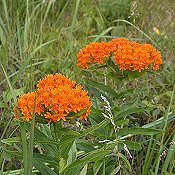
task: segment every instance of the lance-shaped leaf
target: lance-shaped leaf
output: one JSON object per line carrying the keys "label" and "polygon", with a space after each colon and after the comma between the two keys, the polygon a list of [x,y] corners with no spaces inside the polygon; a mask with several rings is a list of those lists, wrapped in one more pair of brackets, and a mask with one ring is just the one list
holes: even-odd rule
{"label": "lance-shaped leaf", "polygon": [[147,128],[123,128],[119,130],[117,134],[121,136],[132,135],[151,135],[158,134],[162,132],[162,130]]}
{"label": "lance-shaped leaf", "polygon": [[104,120],[98,124],[94,125],[93,126],[93,127],[86,129],[82,131],[81,136],[84,136],[94,132],[95,131],[99,129],[103,128],[111,122],[108,120]]}
{"label": "lance-shaped leaf", "polygon": [[110,154],[111,152],[111,150],[98,149],[98,150],[93,151],[86,155],[85,157],[78,159],[71,164],[66,167],[61,173],[62,175],[66,174],[67,175],[72,175],[79,169],[80,169],[87,164],[91,162],[93,162],[101,159],[105,156]]}
{"label": "lance-shaped leaf", "polygon": [[35,161],[34,159],[33,163],[34,167],[43,175],[57,175],[52,169],[43,163],[39,161]]}
{"label": "lance-shaped leaf", "polygon": [[110,86],[100,83],[97,82],[89,79],[86,79],[85,81],[87,86],[90,87],[92,87],[99,90],[103,92],[106,92],[112,96],[115,97],[117,96],[117,94]]}

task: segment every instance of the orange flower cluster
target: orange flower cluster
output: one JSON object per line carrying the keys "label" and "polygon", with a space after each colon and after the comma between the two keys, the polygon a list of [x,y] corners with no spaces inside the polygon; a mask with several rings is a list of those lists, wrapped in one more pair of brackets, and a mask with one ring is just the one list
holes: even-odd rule
{"label": "orange flower cluster", "polygon": [[[33,112],[35,112],[36,116],[40,116],[39,115],[43,116],[51,121],[55,122],[60,120],[61,119],[66,120],[66,116],[72,112],[76,113],[80,111],[84,111],[85,112],[81,115],[81,119],[86,119],[88,115],[90,112],[91,103],[87,92],[82,89],[84,88],[80,85],[76,85],[76,83],[72,81],[67,77],[63,75],[59,74],[54,75],[51,74],[38,81],[37,88],[36,92],[33,92],[22,95],[19,99],[17,105],[14,110],[16,114],[16,118],[19,118],[18,111],[22,112],[21,113],[21,118],[25,118],[28,122],[32,117]],[[35,106],[35,111],[34,109]]]}
{"label": "orange flower cluster", "polygon": [[120,71],[121,70],[136,70],[140,71],[146,69],[151,68],[156,70],[159,69],[159,65],[162,64],[162,58],[160,52],[161,51],[156,50],[152,45],[148,44],[142,44],[135,42],[130,41],[124,38],[117,38],[119,39],[114,39],[109,42],[104,42],[96,43],[98,42],[91,43],[80,50],[77,56],[77,65],[84,69],[84,68],[88,68],[92,63],[96,63],[100,64],[104,63],[107,58],[109,58],[109,56],[113,56],[114,63],[119,66]]}
{"label": "orange flower cluster", "polygon": [[83,68],[88,68],[91,63],[96,63],[100,64],[104,63],[105,59],[109,57],[111,52],[111,48],[109,44],[110,43],[105,42],[97,43],[99,42],[95,42],[91,43],[79,51],[79,52],[77,56],[78,60],[77,65]]}
{"label": "orange flower cluster", "polygon": [[[21,118],[26,119],[28,122],[31,118],[32,120],[32,115],[34,111],[35,113],[40,115],[44,110],[44,109],[39,102],[36,97],[37,97],[37,93],[35,92],[30,92],[32,93],[28,93],[20,96],[19,101],[18,99],[17,107],[14,108],[14,111],[16,115],[15,116],[16,118],[20,118],[18,117],[21,116]],[[35,106],[35,110],[34,108]]]}

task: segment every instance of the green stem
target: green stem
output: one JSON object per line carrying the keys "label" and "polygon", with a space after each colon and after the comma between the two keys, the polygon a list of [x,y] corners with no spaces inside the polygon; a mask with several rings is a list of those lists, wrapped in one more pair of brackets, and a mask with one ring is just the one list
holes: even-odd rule
{"label": "green stem", "polygon": [[[143,168],[143,170],[142,175],[147,175],[149,167],[151,167],[153,158],[154,158],[153,155],[155,150],[156,142],[157,141],[154,141],[154,137],[152,136],[150,141],[149,142],[149,146],[148,147],[146,156],[145,161]],[[157,136],[155,140],[159,140],[158,139],[158,136]]]}
{"label": "green stem", "polygon": [[[162,171],[164,172],[167,171],[168,166],[171,167],[170,165],[175,155],[175,144],[172,144],[169,149],[168,152],[168,153],[165,160]],[[172,141],[175,141],[175,131],[174,134]]]}
{"label": "green stem", "polygon": [[20,124],[21,134],[22,143],[23,153],[24,168],[24,174],[27,175],[28,173],[28,154],[27,143],[26,132],[25,127],[25,123],[21,122]]}
{"label": "green stem", "polygon": [[[151,157],[149,155],[151,151],[152,143],[153,142],[153,136],[151,137],[151,140],[149,141],[149,146],[148,145],[147,154],[146,154],[145,162],[143,167],[143,172],[142,172],[142,175],[146,175],[148,169],[150,164],[149,164],[150,162],[149,162],[149,157]],[[149,163],[148,162],[149,162]]]}
{"label": "green stem", "polygon": [[103,173],[102,171],[103,175],[105,175],[105,159],[103,162]]}
{"label": "green stem", "polygon": [[166,130],[168,122],[168,117],[170,112],[174,97],[175,87],[174,85],[173,89],[172,94],[169,105],[168,104],[168,108],[164,117],[164,119],[165,120],[161,121],[165,123],[163,129],[163,133],[162,138],[160,143],[160,147],[157,159],[157,161],[155,169],[155,174],[159,174],[158,173],[160,162],[160,156],[163,150],[164,146],[164,142]]}
{"label": "green stem", "polygon": [[[54,130],[55,140],[57,143],[57,147],[56,156],[55,156],[57,161],[60,162],[61,153],[60,146],[60,142],[59,129],[62,128],[62,121],[57,122],[53,123]],[[58,165],[59,166],[55,166],[55,170],[58,175],[60,174],[60,166]]]}
{"label": "green stem", "polygon": [[36,101],[36,97],[35,100],[32,114],[32,118],[30,130],[30,134],[29,147],[29,152],[30,154],[28,156],[29,160],[29,164],[28,173],[30,175],[32,175],[33,163],[33,152],[34,138],[34,134],[35,120],[35,115]]}

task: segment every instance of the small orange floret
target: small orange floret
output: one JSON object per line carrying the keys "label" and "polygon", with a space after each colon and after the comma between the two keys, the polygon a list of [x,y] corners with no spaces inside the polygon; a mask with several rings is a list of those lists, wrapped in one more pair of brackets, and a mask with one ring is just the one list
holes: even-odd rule
{"label": "small orange floret", "polygon": [[37,88],[36,92],[28,93],[21,96],[20,97],[18,101],[17,105],[14,109],[17,119],[19,116],[17,112],[17,109],[19,109],[21,113],[21,118],[25,118],[28,122],[32,117],[33,111],[33,109],[35,105],[35,110],[36,116],[41,115],[51,121],[55,122],[61,120],[61,119],[65,121],[66,117],[69,113],[74,112],[76,113],[82,110],[86,110],[81,119],[84,118],[85,120],[90,112],[90,108],[92,104],[90,101],[90,97],[89,97],[87,92],[83,90],[82,86],[78,85],[67,77],[63,75],[59,74],[58,74],[53,75],[51,74],[38,81]]}
{"label": "small orange floret", "polygon": [[124,38],[120,38],[116,39],[113,39],[109,42],[99,42],[91,43],[82,49],[80,51],[77,56],[77,65],[84,69],[85,68],[87,68],[93,63],[103,64],[105,59],[103,58],[109,58],[109,56],[113,55],[113,59],[115,64],[118,65],[119,69],[124,70],[138,70],[139,72],[145,69],[147,69],[151,68],[156,70],[159,69],[160,64],[162,64],[162,58],[160,52],[155,49],[152,45],[148,44],[141,44],[136,42],[130,41]]}

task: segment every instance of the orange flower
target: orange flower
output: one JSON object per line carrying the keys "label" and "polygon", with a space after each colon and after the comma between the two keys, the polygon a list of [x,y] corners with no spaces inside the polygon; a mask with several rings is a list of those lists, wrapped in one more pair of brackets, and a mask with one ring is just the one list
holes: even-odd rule
{"label": "orange flower", "polygon": [[[20,110],[21,114],[21,118],[26,119],[26,121],[30,121],[28,120],[32,119],[33,112],[34,112],[39,115],[44,111],[44,109],[38,100],[36,92],[30,92],[32,93],[28,93],[20,96],[18,102],[17,101],[17,105],[14,109],[16,119],[17,118],[19,118],[19,113],[18,109]],[[35,110],[34,108],[35,106]]]}
{"label": "orange flower", "polygon": [[160,52],[155,49],[152,45],[148,44],[138,44],[140,43],[130,41],[124,38],[117,38],[119,39],[114,39],[109,42],[93,43],[90,44],[81,49],[77,56],[77,65],[81,67],[82,68],[87,68],[93,63],[103,64],[105,59],[103,59],[108,57],[112,55],[113,55],[113,59],[115,64],[118,65],[119,69],[124,70],[136,70],[140,71],[146,69],[151,68],[156,70],[159,69],[159,65],[162,64],[162,58]]}
{"label": "orange flower", "polygon": [[111,48],[109,44],[110,43],[105,42],[97,43],[99,42],[94,42],[92,43],[91,43],[79,51],[78,55],[77,56],[77,65],[81,67],[81,68],[85,68],[90,67],[88,66],[92,63],[96,63],[100,64],[104,63],[105,59],[105,58],[109,57],[111,52]]}
{"label": "orange flower", "polygon": [[[76,113],[82,110],[86,111],[82,114],[81,119],[86,119],[88,115],[90,112],[90,108],[92,104],[89,97],[87,92],[83,90],[82,86],[78,85],[67,77],[63,75],[59,74],[58,74],[53,75],[51,74],[38,81],[37,88],[36,92],[25,94],[22,96],[20,96],[17,106],[17,108],[21,111],[22,117],[20,118],[26,118],[27,121],[32,118],[32,114],[35,102],[36,104],[36,110],[35,108],[36,115],[41,115],[45,118],[49,119],[51,121],[55,122],[60,120],[61,119],[65,121],[66,120],[66,116],[73,112]],[[14,110],[16,111],[16,107]],[[18,117],[17,115],[16,113],[16,117]]]}
{"label": "orange flower", "polygon": [[162,60],[160,52],[155,49],[152,45],[148,44],[141,44],[134,42],[121,38],[117,39],[115,39],[110,42],[112,42],[114,46],[113,49],[114,47],[113,53],[114,51],[114,60],[115,64],[119,66],[120,69],[127,70],[138,70],[139,72],[142,70],[150,68],[154,69],[158,69],[160,64],[162,64]]}

